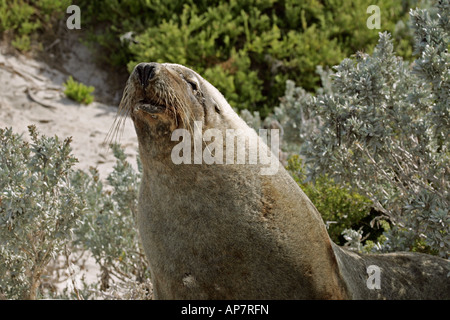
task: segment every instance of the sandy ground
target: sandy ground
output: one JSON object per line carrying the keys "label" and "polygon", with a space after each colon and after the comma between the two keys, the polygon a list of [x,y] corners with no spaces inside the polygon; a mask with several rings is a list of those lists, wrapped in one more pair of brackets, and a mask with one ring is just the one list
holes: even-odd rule
{"label": "sandy ground", "polygon": [[[86,171],[90,166],[97,167],[101,178],[105,179],[112,170],[115,163],[115,159],[111,151],[105,143],[105,139],[114,121],[118,105],[107,105],[97,102],[85,106],[66,98],[62,84],[71,74],[76,79],[87,79],[88,84],[94,83],[97,90],[103,90],[101,83],[106,74],[89,63],[81,63],[74,57],[69,57],[66,67],[74,71],[66,74],[55,69],[44,63],[17,54],[13,55],[6,54],[6,49],[0,46],[0,128],[12,127],[14,132],[23,134],[24,139],[29,140],[27,127],[32,124],[36,125],[39,133],[48,136],[56,135],[61,139],[71,136],[73,140],[72,144],[73,154],[79,161],[75,167]],[[128,118],[122,136],[118,141],[124,148],[130,162],[136,169],[137,140],[132,122]],[[97,276],[99,270],[92,258],[88,258],[85,264],[86,269],[78,270],[75,278],[79,279],[84,276],[87,283],[98,280]],[[72,284],[70,280],[66,283],[62,283],[57,286],[61,289]],[[121,91],[114,98],[115,102],[120,100]]]}
{"label": "sandy ground", "polygon": [[[86,106],[80,104],[65,97],[63,83],[70,76],[49,67],[44,63],[20,56],[5,55],[0,49],[0,127],[12,127],[15,132],[24,134],[23,138],[28,139],[28,125],[34,124],[40,133],[49,136],[57,135],[61,139],[71,136],[73,140],[72,144],[73,154],[80,162],[75,166],[85,171],[91,166],[97,167],[101,178],[106,178],[107,174],[112,171],[115,160],[111,151],[104,142],[115,118],[117,107],[96,102]],[[137,152],[137,141],[133,125],[130,119],[127,119],[122,137],[117,141],[125,148],[125,152],[129,155],[129,161],[134,165]],[[81,73],[83,68],[78,68],[77,72]],[[85,73],[92,73],[91,67]]]}

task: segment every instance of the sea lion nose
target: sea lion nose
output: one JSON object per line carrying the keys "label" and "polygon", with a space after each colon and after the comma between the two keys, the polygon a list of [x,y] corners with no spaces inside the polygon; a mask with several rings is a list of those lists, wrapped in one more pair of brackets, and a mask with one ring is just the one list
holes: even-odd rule
{"label": "sea lion nose", "polygon": [[135,67],[135,71],[142,86],[145,87],[148,85],[148,81],[154,77],[157,66],[155,63],[140,63]]}

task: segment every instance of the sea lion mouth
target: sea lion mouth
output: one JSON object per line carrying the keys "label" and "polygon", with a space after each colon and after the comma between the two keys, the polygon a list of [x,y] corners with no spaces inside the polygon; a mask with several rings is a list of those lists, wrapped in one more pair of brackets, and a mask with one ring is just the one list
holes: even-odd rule
{"label": "sea lion mouth", "polygon": [[147,99],[143,99],[138,102],[136,109],[141,110],[145,112],[150,114],[161,113],[165,112],[166,108],[167,107],[163,105],[155,101],[154,101]]}

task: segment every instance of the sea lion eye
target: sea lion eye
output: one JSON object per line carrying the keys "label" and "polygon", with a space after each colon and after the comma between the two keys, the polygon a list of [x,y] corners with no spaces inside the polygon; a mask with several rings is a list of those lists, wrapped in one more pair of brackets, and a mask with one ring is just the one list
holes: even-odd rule
{"label": "sea lion eye", "polygon": [[190,85],[193,91],[197,91],[198,89],[198,83],[195,81],[190,79],[182,73],[180,73],[180,77]]}
{"label": "sea lion eye", "polygon": [[196,91],[198,88],[197,84],[195,82],[187,80],[188,83],[191,87],[193,91]]}

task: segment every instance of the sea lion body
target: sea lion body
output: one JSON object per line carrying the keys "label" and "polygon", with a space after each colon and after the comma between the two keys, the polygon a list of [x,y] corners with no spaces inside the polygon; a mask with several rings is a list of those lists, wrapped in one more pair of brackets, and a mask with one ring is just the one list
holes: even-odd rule
{"label": "sea lion body", "polygon": [[[450,282],[449,271],[450,273],[449,261],[438,257],[420,253],[406,252],[399,252],[383,254],[362,254],[350,251],[338,246],[333,243],[334,252],[337,259],[340,272],[344,279],[348,289],[350,299],[379,300],[438,300],[442,299],[446,300],[450,299]],[[379,269],[379,287],[371,287],[372,282],[370,278],[374,274],[369,271],[371,266]]]}
{"label": "sea lion body", "polygon": [[[149,63],[136,66],[127,83],[120,108],[121,115],[130,115],[135,125],[143,169],[139,198],[137,221],[142,241],[150,266],[155,298],[160,299],[315,299],[386,298],[409,297],[395,294],[395,286],[386,294],[376,294],[366,287],[367,275],[365,257],[348,252],[332,243],[318,211],[281,164],[275,174],[263,175],[260,170],[266,165],[229,163],[219,164],[174,164],[172,151],[179,142],[171,139],[174,130],[184,128],[192,133],[196,128],[195,121],[201,121],[203,134],[209,129],[216,129],[225,136],[230,128],[246,134],[249,144],[225,141],[224,147],[242,149],[250,156],[248,145],[254,143],[266,153],[268,148],[256,133],[233,111],[220,92],[195,72],[181,65]],[[412,259],[425,259],[445,276],[449,265],[445,260],[429,256]],[[390,272],[388,265],[383,263],[381,277]],[[203,147],[207,147],[206,141],[201,141]],[[438,293],[437,289],[426,294]],[[376,256],[369,261],[378,261]]]}

